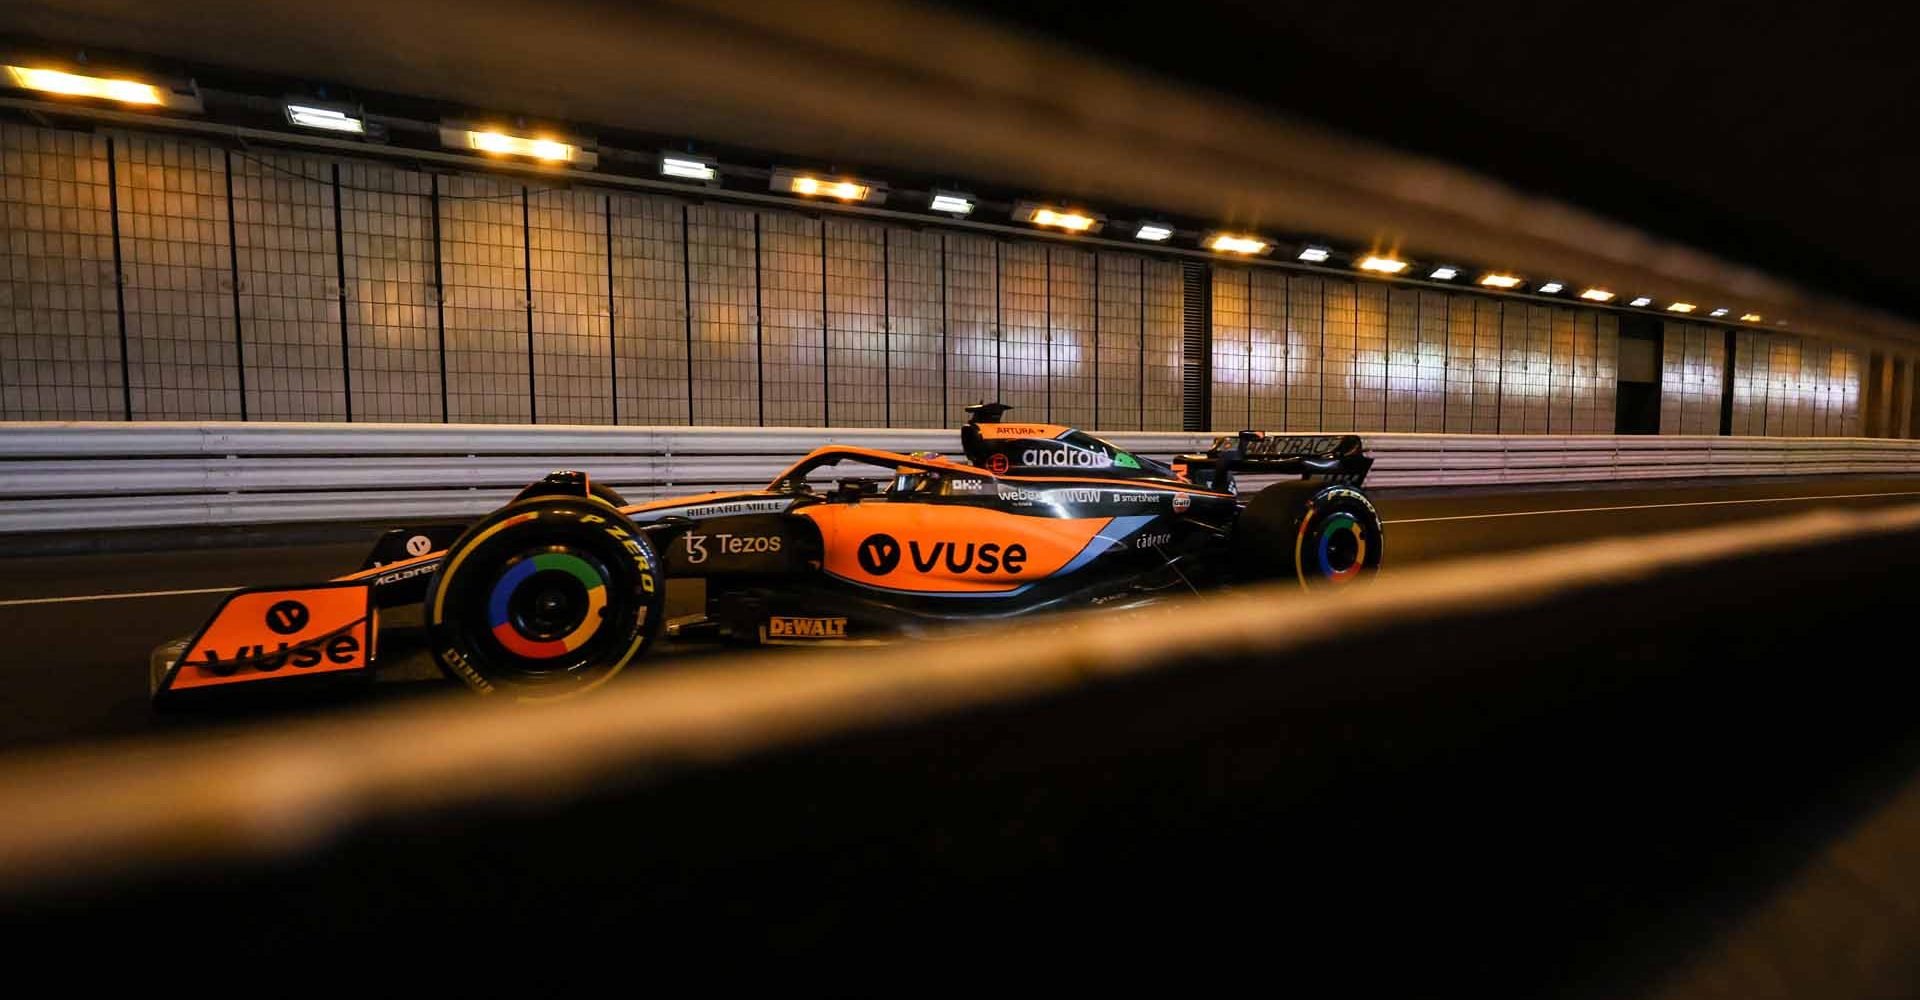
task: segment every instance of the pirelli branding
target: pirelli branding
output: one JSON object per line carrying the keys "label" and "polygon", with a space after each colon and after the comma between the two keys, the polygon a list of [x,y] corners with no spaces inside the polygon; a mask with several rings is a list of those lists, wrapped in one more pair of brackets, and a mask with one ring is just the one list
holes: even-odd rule
{"label": "pirelli branding", "polygon": [[847,621],[846,617],[802,617],[770,616],[762,630],[762,640],[810,640],[846,638]]}

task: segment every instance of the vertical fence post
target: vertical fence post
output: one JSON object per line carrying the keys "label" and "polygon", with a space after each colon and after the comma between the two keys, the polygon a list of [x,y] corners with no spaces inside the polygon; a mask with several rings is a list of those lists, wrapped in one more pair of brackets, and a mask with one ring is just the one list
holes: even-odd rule
{"label": "vertical fence post", "polygon": [[124,419],[131,422],[134,418],[132,404],[128,330],[124,292],[125,284],[117,178],[117,149],[114,137],[108,135],[106,143],[110,225],[113,251],[113,276],[119,343],[119,361],[121,375]]}

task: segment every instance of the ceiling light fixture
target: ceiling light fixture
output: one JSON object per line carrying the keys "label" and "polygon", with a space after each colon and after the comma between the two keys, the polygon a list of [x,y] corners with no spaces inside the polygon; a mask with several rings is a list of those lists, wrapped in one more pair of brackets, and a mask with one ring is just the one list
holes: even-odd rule
{"label": "ceiling light fixture", "polygon": [[707,158],[687,154],[667,153],[661,155],[659,165],[660,173],[665,176],[704,182],[713,182],[717,180],[717,165]]}
{"label": "ceiling light fixture", "polygon": [[1217,252],[1251,255],[1265,254],[1269,249],[1270,243],[1257,237],[1223,233],[1214,233],[1208,235],[1204,241],[1205,246]]}

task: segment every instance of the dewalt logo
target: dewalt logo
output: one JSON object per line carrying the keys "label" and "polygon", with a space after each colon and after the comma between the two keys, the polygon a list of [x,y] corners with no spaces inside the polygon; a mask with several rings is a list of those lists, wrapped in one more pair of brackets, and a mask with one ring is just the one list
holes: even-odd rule
{"label": "dewalt logo", "polygon": [[847,622],[846,617],[791,617],[773,616],[768,618],[765,634],[768,639],[822,639],[845,638]]}

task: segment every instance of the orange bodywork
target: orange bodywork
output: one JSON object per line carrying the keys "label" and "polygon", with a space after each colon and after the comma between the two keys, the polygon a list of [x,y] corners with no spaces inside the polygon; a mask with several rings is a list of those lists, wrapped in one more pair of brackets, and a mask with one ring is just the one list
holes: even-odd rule
{"label": "orange bodywork", "polygon": [[809,506],[794,513],[814,520],[822,535],[825,571],[849,581],[886,589],[925,593],[1007,593],[1057,572],[1088,546],[1112,518],[1052,518],[1027,516],[955,504],[875,503]]}
{"label": "orange bodywork", "polygon": [[367,669],[373,660],[377,613],[371,602],[371,587],[364,584],[334,584],[295,589],[243,591],[230,597],[184,651],[165,689],[178,690],[315,674]]}

